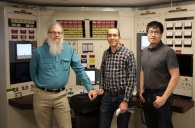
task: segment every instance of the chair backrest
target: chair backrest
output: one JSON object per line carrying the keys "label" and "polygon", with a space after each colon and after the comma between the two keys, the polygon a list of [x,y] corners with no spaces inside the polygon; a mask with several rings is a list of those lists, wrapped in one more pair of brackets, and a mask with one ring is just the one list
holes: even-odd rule
{"label": "chair backrest", "polygon": [[77,128],[88,128],[92,127],[95,128],[95,127],[99,128],[99,118],[101,102],[102,96],[98,96],[97,98],[92,101],[88,98],[88,94],[79,94],[72,96],[70,99],[70,106],[73,110],[75,115],[76,121],[77,119],[76,124]]}

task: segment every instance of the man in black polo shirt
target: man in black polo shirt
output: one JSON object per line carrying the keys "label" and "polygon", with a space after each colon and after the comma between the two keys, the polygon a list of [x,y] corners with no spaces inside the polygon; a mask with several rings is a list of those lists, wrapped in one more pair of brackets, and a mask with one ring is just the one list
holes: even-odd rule
{"label": "man in black polo shirt", "polygon": [[159,22],[155,21],[151,21],[153,22],[148,23],[146,30],[147,31],[148,39],[150,43],[150,45],[144,49],[143,48],[142,55],[140,79],[140,100],[141,100],[144,112],[147,128],[173,128],[172,122],[171,120],[172,116],[172,112],[171,108],[173,100],[173,95],[172,93],[178,82],[180,78],[179,73],[179,67],[176,56],[174,50],[167,46],[163,44],[161,40],[163,32],[163,25]]}

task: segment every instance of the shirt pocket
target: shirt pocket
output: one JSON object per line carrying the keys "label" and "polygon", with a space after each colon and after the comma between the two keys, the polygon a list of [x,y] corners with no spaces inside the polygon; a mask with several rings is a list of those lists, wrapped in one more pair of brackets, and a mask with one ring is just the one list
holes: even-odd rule
{"label": "shirt pocket", "polygon": [[70,60],[66,59],[61,59],[62,69],[64,71],[65,71],[69,70],[70,66]]}
{"label": "shirt pocket", "polygon": [[52,70],[54,68],[53,61],[49,59],[42,59],[40,62],[40,70]]}

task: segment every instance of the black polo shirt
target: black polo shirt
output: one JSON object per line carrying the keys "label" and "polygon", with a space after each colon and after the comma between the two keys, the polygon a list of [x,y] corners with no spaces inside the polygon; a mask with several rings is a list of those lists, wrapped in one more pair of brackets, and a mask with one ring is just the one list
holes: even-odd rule
{"label": "black polo shirt", "polygon": [[170,69],[179,68],[178,62],[177,59],[176,54],[173,49],[163,44],[162,41],[156,46],[157,47],[151,48],[147,47],[143,49],[142,54],[141,61],[141,65],[144,75],[144,86],[151,89],[158,89],[162,87],[168,86],[171,76],[170,77],[169,71]]}

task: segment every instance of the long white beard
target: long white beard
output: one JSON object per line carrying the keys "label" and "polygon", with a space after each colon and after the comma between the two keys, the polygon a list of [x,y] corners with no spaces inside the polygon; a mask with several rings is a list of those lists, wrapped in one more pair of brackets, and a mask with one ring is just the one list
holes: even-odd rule
{"label": "long white beard", "polygon": [[49,50],[52,56],[56,56],[56,55],[60,54],[63,48],[62,46],[63,42],[63,38],[62,38],[58,40],[56,40],[58,39],[54,40],[50,38],[48,38],[47,41],[50,47],[50,49]]}

